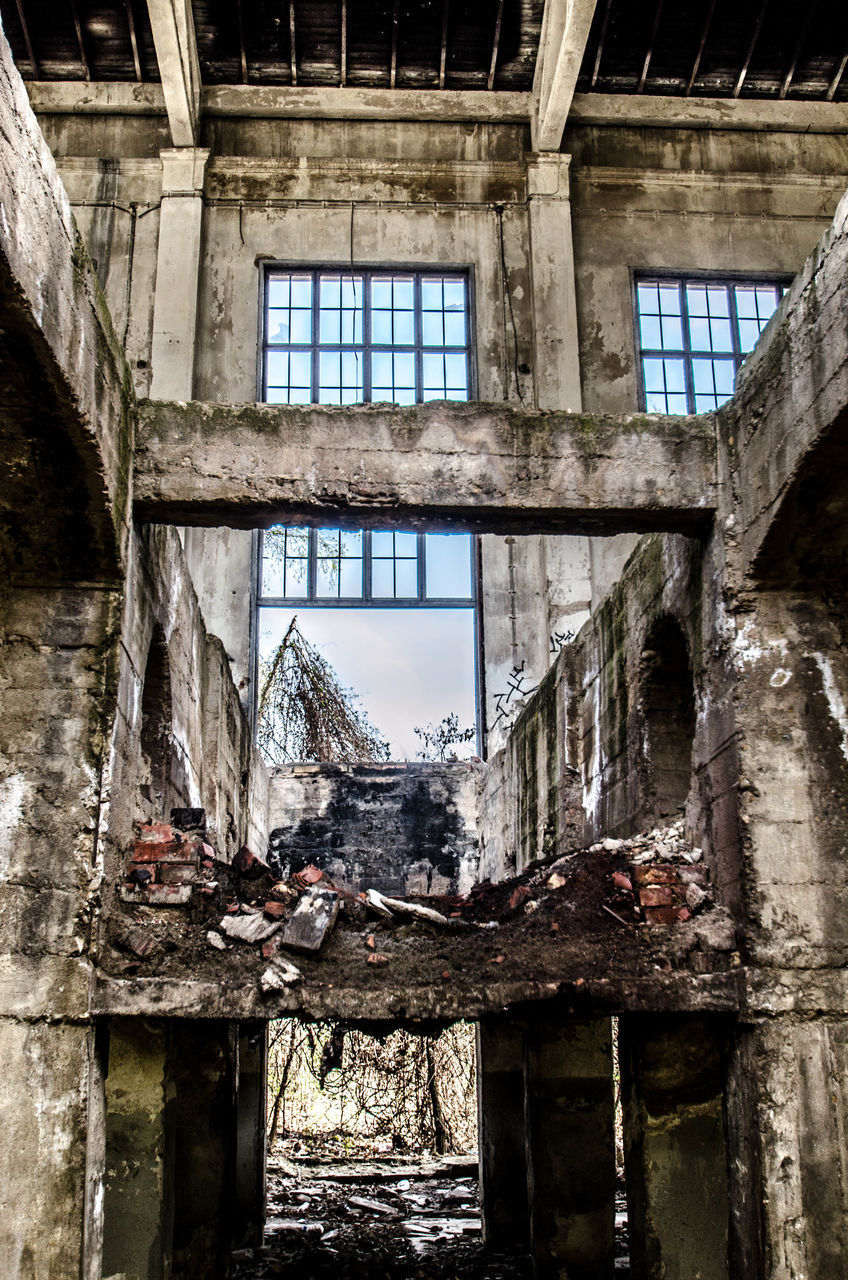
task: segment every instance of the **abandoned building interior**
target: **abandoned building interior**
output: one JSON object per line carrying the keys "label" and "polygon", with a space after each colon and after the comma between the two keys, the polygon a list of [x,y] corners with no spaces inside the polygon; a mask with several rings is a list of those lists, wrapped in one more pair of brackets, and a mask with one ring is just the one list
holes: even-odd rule
{"label": "abandoned building interior", "polygon": [[[480,1186],[484,1240],[524,1247],[538,1279],[605,1280],[614,1274],[613,1027],[624,1137],[630,1275],[653,1280],[844,1280],[848,1270],[848,510],[848,10],[835,0],[371,0],[0,0],[0,556],[0,1098],[0,1270],[6,1280],[202,1280],[227,1275],[232,1248],[261,1243],[265,1208],[266,1026],[280,1016],[412,1030],[476,1022]],[[290,760],[270,767],[255,744],[261,618],[320,604],[343,642],[356,604],[424,627],[422,606],[465,614],[478,738],[465,760]],[[320,951],[295,942],[304,911],[323,929]]]}

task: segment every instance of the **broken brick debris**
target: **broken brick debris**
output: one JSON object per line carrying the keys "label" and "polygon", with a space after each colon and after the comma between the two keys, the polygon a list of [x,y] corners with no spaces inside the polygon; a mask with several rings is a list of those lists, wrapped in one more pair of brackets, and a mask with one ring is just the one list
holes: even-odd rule
{"label": "broken brick debris", "polygon": [[368,955],[366,963],[373,965],[384,965],[389,963],[389,957],[384,954],[375,951]]}
{"label": "broken brick debris", "polygon": [[288,909],[285,903],[274,900],[267,900],[264,905],[264,914],[271,919],[278,920],[284,919],[287,914]]}
{"label": "broken brick debris", "polygon": [[268,921],[261,913],[254,915],[225,915],[219,923],[218,928],[229,937],[242,942],[251,944],[262,942],[281,927],[278,921]]}
{"label": "broken brick debris", "polygon": [[293,875],[292,879],[300,885],[304,887],[310,887],[325,879],[324,873],[318,868],[311,863]]}
{"label": "broken brick debris", "polygon": [[249,849],[245,844],[238,851],[233,859],[233,868],[240,876],[248,878],[256,878],[262,875],[270,874],[270,869],[266,863]]}
{"label": "broken brick debris", "polygon": [[138,905],[161,906],[180,906],[185,905],[190,901],[192,889],[190,885],[166,885],[153,883],[141,889],[129,884],[119,884],[119,895],[122,901]]}
{"label": "broken brick debris", "polygon": [[320,950],[334,927],[340,908],[340,899],[335,890],[321,889],[308,889],[303,894],[285,928],[283,936],[283,945],[290,948],[314,953]]}
{"label": "broken brick debris", "polygon": [[281,990],[290,985],[302,981],[302,973],[295,965],[281,957],[277,956],[261,975],[259,981],[260,988],[265,993]]}

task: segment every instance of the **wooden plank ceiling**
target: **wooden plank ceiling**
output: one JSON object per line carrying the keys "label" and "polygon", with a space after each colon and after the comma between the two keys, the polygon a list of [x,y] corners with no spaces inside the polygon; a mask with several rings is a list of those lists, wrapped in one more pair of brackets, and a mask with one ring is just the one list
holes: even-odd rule
{"label": "wooden plank ceiling", "polygon": [[[346,85],[368,87],[529,90],[532,85],[544,0],[192,0],[201,70],[206,84]],[[577,87],[578,92],[599,92],[847,101],[848,97],[848,3],[843,0],[599,0]],[[157,81],[159,76],[145,0],[0,0],[0,16],[24,78],[50,80]]]}

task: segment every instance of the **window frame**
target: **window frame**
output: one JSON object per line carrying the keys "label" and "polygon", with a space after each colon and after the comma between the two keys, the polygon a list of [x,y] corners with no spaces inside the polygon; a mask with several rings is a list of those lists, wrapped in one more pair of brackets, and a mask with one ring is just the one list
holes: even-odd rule
{"label": "window frame", "polygon": [[[315,595],[318,552],[318,529],[341,526],[308,526],[301,524],[287,527],[308,528],[309,538],[308,549],[307,594],[303,596],[267,596],[262,593],[262,582],[264,530],[257,535],[254,579],[256,586],[255,609],[272,608],[388,609],[472,609],[476,615],[479,611],[479,560],[477,535],[469,532],[470,595],[461,597],[430,597],[424,594],[426,586],[426,535],[444,532],[466,532],[429,529],[425,531],[399,529],[389,530],[355,527],[348,532],[361,532],[363,536],[363,595],[352,597]],[[391,532],[414,533],[416,537],[417,593],[415,597],[375,597],[371,593],[372,536],[373,532]]]}
{"label": "window frame", "polygon": [[[322,274],[346,276],[362,275],[364,288],[362,344],[331,343],[332,350],[361,349],[363,353],[363,398],[349,404],[322,404],[315,398],[307,404],[327,408],[350,408],[363,404],[392,402],[371,400],[371,352],[412,352],[415,361],[416,395],[423,387],[423,354],[464,351],[467,362],[467,388],[464,403],[476,400],[478,392],[475,274],[472,263],[383,263],[375,264],[279,260],[273,261],[263,260],[259,265],[259,339],[257,357],[257,393],[259,402],[267,404],[267,352],[294,346],[310,352],[312,391],[314,396],[320,387],[319,360],[321,345],[318,341],[320,308],[317,304],[317,278]],[[466,296],[466,345],[462,348],[445,346],[425,347],[421,341],[420,324],[421,279],[427,277],[463,276],[465,282]],[[407,347],[371,343],[371,310],[368,283],[374,276],[396,275],[413,275],[416,341]],[[310,344],[268,344],[268,284],[275,274],[310,274],[314,280]],[[443,400],[415,399],[414,404],[449,402],[447,395]],[[277,407],[309,407],[304,403],[296,405],[277,405]]]}
{"label": "window frame", "polygon": [[693,354],[685,311],[681,309],[683,346],[679,349],[642,348],[638,286],[651,283],[663,284],[676,283],[685,296],[685,286],[689,283],[723,285],[728,290],[732,352],[694,351],[694,358],[716,358],[734,362],[734,387],[741,366],[751,353],[741,351],[736,305],[735,286],[783,288],[784,294],[794,278],[791,274],[776,272],[748,272],[661,268],[654,269],[634,268],[630,270],[631,300],[631,314],[636,365],[639,410],[647,413],[656,411],[648,410],[643,358],[683,358],[684,385],[687,402],[686,414],[668,416],[687,416],[717,410],[698,410],[695,406],[695,395],[693,379]]}

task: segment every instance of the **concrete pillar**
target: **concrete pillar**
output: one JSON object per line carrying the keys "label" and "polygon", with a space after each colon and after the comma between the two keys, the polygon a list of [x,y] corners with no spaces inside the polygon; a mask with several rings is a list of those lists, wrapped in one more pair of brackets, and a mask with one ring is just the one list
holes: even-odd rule
{"label": "concrete pillar", "polygon": [[532,303],[534,342],[534,382],[537,408],[579,412],[582,407],[569,180],[570,156],[556,154],[539,154],[528,157],[527,185],[529,208],[529,232],[532,278]]}
{"label": "concrete pillar", "polygon": [[176,1093],[175,1121],[174,1224],[172,1280],[223,1280],[232,1243],[235,1192],[237,1081],[237,1024],[200,1019],[175,1021],[171,1025],[171,1065]]}
{"label": "concrete pillar", "polygon": [[477,1026],[478,1139],[480,1188],[484,1241],[493,1248],[529,1246],[529,1222],[524,1121],[524,1046],[522,1029],[504,1018],[485,1018]]}
{"label": "concrete pillar", "polygon": [[139,1019],[121,1018],[110,1021],[106,1091],[106,1176],[104,1209],[103,1276],[125,1275],[144,1280],[159,1280],[168,1275],[173,1221],[173,1198],[175,1091],[169,1075],[167,1024]]}
{"label": "concrete pillar", "polygon": [[262,1243],[266,1207],[267,1071],[268,1054],[267,1043],[267,1022],[242,1022],[239,1027],[238,1056],[238,1093],[235,1202],[236,1220],[234,1241],[241,1246],[254,1246]]}
{"label": "concrete pillar", "polygon": [[632,1276],[638,1280],[727,1280],[729,1207],[723,1105],[726,1076],[727,1027],[721,1020],[681,1015],[634,1015],[619,1019],[619,1044],[628,1198],[628,1213]]}
{"label": "concrete pillar", "polygon": [[201,148],[182,147],[161,151],[160,156],[163,169],[156,285],[153,320],[151,397],[158,399],[192,399],[198,291],[203,215],[203,183],[209,151]]}
{"label": "concrete pillar", "polygon": [[[732,1275],[759,1280],[843,1280],[848,1272],[848,1031],[843,1013],[834,1011],[823,1016],[797,1013],[764,1016],[761,1022],[739,1031],[731,1059],[728,1123],[733,1211],[732,1234]],[[786,984],[784,1000],[802,1002],[810,979],[806,974],[793,992],[789,973],[780,976]]]}
{"label": "concrete pillar", "polygon": [[525,1106],[531,1242],[536,1280],[607,1280],[613,1276],[614,1256],[615,1181],[611,1027],[609,1018],[569,1018],[532,1024],[527,1031],[525,1050]]}

